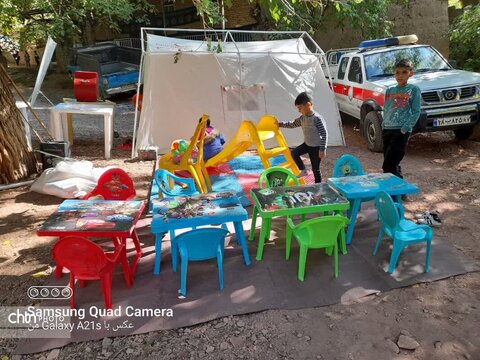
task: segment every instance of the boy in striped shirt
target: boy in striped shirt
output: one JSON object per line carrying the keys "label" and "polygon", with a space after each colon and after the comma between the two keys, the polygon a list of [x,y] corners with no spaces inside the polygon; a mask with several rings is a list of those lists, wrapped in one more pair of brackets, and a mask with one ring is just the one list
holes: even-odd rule
{"label": "boy in striped shirt", "polygon": [[305,92],[301,92],[297,97],[295,101],[295,106],[302,115],[296,119],[290,122],[279,122],[278,125],[283,128],[292,128],[301,127],[304,135],[304,142],[292,151],[292,156],[301,172],[297,177],[306,176],[306,171],[305,166],[300,156],[309,153],[309,155],[316,184],[321,182],[321,176],[320,163],[326,156],[328,133],[325,121],[321,115],[314,111],[311,96]]}

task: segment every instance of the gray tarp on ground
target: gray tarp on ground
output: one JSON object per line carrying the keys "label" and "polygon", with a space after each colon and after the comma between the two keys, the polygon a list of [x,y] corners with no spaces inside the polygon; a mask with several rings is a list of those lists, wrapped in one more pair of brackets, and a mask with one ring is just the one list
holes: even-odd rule
{"label": "gray tarp on ground", "polygon": [[[186,298],[179,298],[180,273],[172,273],[169,241],[164,242],[161,275],[153,276],[154,254],[154,237],[150,232],[149,219],[142,220],[143,227],[139,231],[144,253],[137,271],[134,285],[129,289],[125,288],[120,267],[114,280],[113,297],[114,308],[132,306],[137,309],[146,308],[173,309],[174,317],[126,317],[110,319],[111,327],[109,331],[105,330],[92,331],[74,330],[71,339],[24,339],[18,344],[17,352],[22,354],[42,351],[65,345],[70,342],[90,340],[189,326],[230,315],[251,313],[269,309],[294,309],[335,304],[350,298],[374,291],[385,291],[418,283],[433,281],[460,274],[480,270],[478,262],[469,261],[456,249],[449,244],[448,238],[434,237],[431,256],[431,269],[429,274],[422,274],[425,257],[425,245],[415,245],[406,249],[401,257],[396,273],[392,276],[385,272],[391,251],[388,242],[384,241],[377,256],[372,255],[379,228],[374,208],[363,209],[359,217],[352,245],[348,247],[348,254],[339,257],[339,279],[333,277],[333,257],[327,257],[323,251],[309,251],[305,282],[297,281],[298,249],[294,241],[291,260],[286,262],[284,246],[285,219],[277,218],[272,222],[272,243],[265,245],[264,260],[259,262],[254,259],[256,248],[253,242],[249,242],[252,265],[248,267],[244,264],[242,253],[233,238],[233,247],[225,250],[225,289],[219,292],[216,261],[191,263],[189,268]],[[77,288],[76,305],[81,308],[87,308],[93,305],[103,309],[103,297],[98,282],[91,282],[85,289]],[[132,329],[111,330],[113,326],[122,324],[125,319],[133,325]],[[68,275],[59,280],[52,280],[52,284],[68,284]],[[134,256],[133,246],[130,246],[130,257]],[[60,305],[59,301],[48,305]],[[68,305],[65,300],[61,305]]]}

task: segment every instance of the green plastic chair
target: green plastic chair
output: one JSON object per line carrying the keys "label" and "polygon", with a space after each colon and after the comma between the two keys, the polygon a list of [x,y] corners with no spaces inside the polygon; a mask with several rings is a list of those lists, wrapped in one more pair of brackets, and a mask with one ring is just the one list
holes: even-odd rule
{"label": "green plastic chair", "polygon": [[328,255],[331,255],[333,250],[335,266],[335,278],[338,278],[338,242],[339,236],[342,246],[345,246],[345,233],[344,228],[349,223],[349,219],[340,215],[325,216],[307,220],[295,226],[291,219],[287,219],[286,250],[286,259],[289,261],[291,249],[291,242],[292,234],[296,237],[300,247],[298,274],[298,279],[304,282],[305,271],[308,249],[312,249],[325,248]]}
{"label": "green plastic chair", "polygon": [[[263,171],[259,178],[258,185],[259,188],[268,188],[281,186],[296,185],[300,185],[299,179],[289,170],[285,168],[276,166],[277,167],[272,167]],[[251,227],[249,237],[249,241],[253,241],[255,237],[256,222],[258,215],[258,209],[255,205],[253,210]],[[305,215],[302,215],[302,220],[305,220]],[[270,229],[268,229],[267,234],[270,234]]]}

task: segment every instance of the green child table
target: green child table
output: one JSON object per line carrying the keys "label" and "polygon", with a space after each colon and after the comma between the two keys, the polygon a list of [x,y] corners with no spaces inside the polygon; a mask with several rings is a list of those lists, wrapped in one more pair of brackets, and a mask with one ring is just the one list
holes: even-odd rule
{"label": "green child table", "polygon": [[327,184],[307,184],[309,185],[286,186],[282,186],[270,188],[256,188],[251,190],[251,195],[258,209],[258,213],[262,219],[262,224],[256,259],[261,261],[263,257],[263,248],[271,228],[271,221],[273,217],[282,216],[290,217],[296,215],[302,215],[312,213],[322,213],[332,211],[337,212],[341,212],[349,210],[350,205],[348,200]]}

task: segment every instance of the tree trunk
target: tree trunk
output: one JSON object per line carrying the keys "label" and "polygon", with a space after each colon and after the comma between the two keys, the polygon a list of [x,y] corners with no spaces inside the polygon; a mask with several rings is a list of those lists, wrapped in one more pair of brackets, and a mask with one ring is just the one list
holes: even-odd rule
{"label": "tree trunk", "polygon": [[68,71],[68,66],[70,62],[73,43],[72,41],[62,41],[57,43],[56,52],[56,63],[57,61],[56,72],[59,73],[67,73]]}
{"label": "tree trunk", "polygon": [[32,151],[28,145],[25,133],[25,125],[20,112],[16,106],[15,99],[11,91],[9,78],[4,67],[0,65],[0,184],[10,184],[27,178],[33,174],[37,174],[37,161]]}

